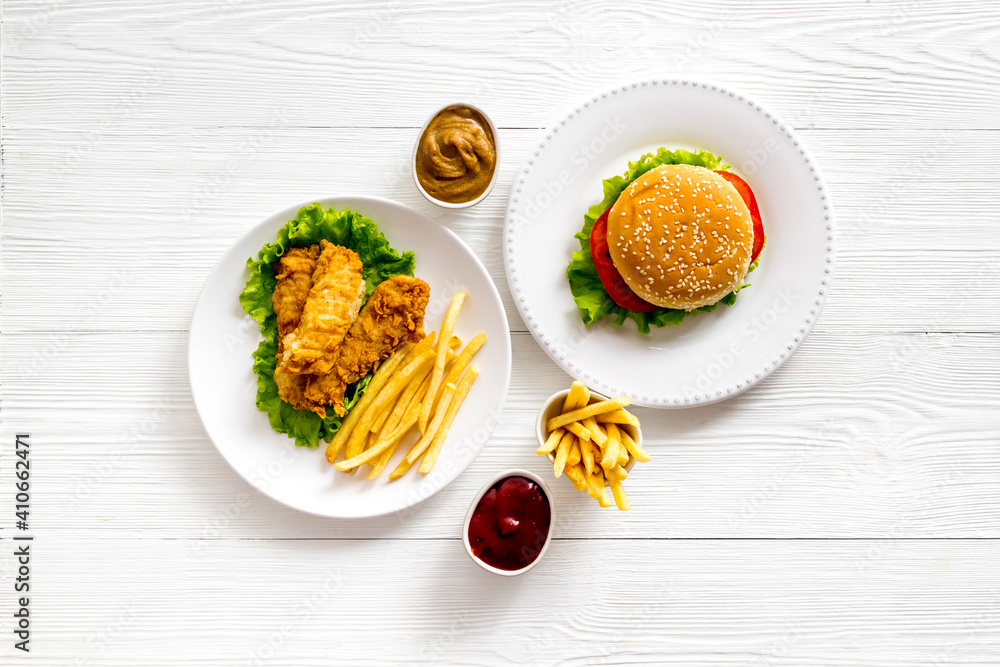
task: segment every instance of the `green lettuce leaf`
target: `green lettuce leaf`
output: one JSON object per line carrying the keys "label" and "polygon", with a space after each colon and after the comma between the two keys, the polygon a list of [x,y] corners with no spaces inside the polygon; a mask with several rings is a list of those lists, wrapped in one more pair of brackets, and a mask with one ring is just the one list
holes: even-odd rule
{"label": "green lettuce leaf", "polygon": [[[323,419],[311,411],[296,409],[280,399],[273,377],[277,362],[277,323],[272,304],[272,296],[276,283],[272,264],[290,247],[318,243],[322,238],[356,251],[363,265],[367,298],[379,283],[395,275],[414,275],[415,257],[411,251],[399,253],[391,247],[372,220],[355,211],[326,209],[316,202],[299,210],[296,218],[279,230],[276,242],[264,245],[257,257],[247,259],[250,276],[239,299],[244,311],[259,323],[262,340],[253,356],[253,370],[257,377],[256,405],[261,412],[266,412],[272,428],[293,438],[298,446],[317,447],[320,440],[330,441],[341,425],[343,419],[331,409]],[[345,407],[349,410],[362,396],[371,378],[370,374],[348,387],[345,396]]]}
{"label": "green lettuce leaf", "polygon": [[[688,316],[714,311],[719,303],[731,306],[736,300],[737,293],[749,284],[742,285],[715,304],[704,306],[690,311],[662,308],[646,313],[634,312],[617,305],[604,288],[600,280],[590,252],[590,237],[593,225],[603,212],[615,202],[628,185],[641,176],[657,166],[673,164],[686,164],[704,167],[711,170],[726,170],[730,168],[720,157],[705,151],[671,150],[661,148],[655,152],[643,155],[636,161],[630,162],[628,168],[622,176],[614,176],[603,181],[604,198],[601,202],[590,207],[584,218],[584,227],[575,236],[580,242],[581,250],[574,252],[567,270],[567,275],[575,303],[580,309],[583,322],[589,327],[606,315],[614,318],[613,324],[620,327],[629,319],[634,321],[640,334],[648,334],[653,326],[660,327],[678,325]],[[756,261],[749,270],[756,268]]]}

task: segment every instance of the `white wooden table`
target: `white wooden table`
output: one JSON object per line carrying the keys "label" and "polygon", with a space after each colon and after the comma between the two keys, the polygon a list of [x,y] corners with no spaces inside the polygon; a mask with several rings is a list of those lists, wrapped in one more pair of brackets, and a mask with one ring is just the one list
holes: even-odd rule
{"label": "white wooden table", "polygon": [[[2,5],[2,432],[0,446],[0,664],[13,665],[623,664],[845,666],[1000,664],[1000,254],[1000,5],[979,1],[658,2],[415,2],[10,0]],[[519,465],[545,473],[546,463],[533,454],[532,424],[540,400],[569,381],[532,340],[511,303],[500,256],[500,221],[513,174],[543,128],[579,99],[625,80],[654,75],[705,77],[742,89],[790,121],[823,168],[838,217],[839,253],[833,288],[816,329],[792,359],[758,387],[730,401],[700,409],[640,412],[654,460],[628,479],[633,512],[602,511],[560,479],[554,491],[566,516],[546,559],[527,576],[502,581],[477,568],[462,551],[459,528],[471,496],[492,472]],[[290,203],[335,192],[386,196],[426,212],[462,236],[485,262],[504,297],[514,342],[513,377],[502,423],[481,455],[455,483],[404,517],[342,523],[296,513],[260,495],[227,467],[207,438],[192,405],[186,370],[187,328],[200,287],[219,256],[250,224]],[[416,130],[435,106],[459,98],[479,104],[496,119],[505,153],[500,184],[485,202],[470,212],[446,213],[424,202],[412,185],[407,167]],[[14,649],[15,534],[32,534],[30,655]],[[16,433],[30,433],[32,464],[30,531],[15,531],[12,459]]]}

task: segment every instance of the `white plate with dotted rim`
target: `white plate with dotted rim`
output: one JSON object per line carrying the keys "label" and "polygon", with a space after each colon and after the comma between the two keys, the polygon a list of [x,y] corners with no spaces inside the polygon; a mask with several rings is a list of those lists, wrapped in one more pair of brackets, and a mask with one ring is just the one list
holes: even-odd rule
{"label": "white plate with dotted rim", "polygon": [[[724,86],[681,79],[659,79],[628,83],[581,102],[546,132],[517,174],[505,214],[503,250],[507,277],[514,301],[529,331],[550,357],[573,377],[606,394],[626,394],[637,404],[658,409],[711,404],[740,393],[760,382],[791,355],[811,329],[823,305],[832,274],[835,251],[834,218],[824,182],[812,157],[788,126],[760,104]],[[654,328],[649,335],[640,334],[631,320],[616,328],[608,317],[586,328],[572,297],[565,273],[587,210],[602,199],[602,180],[624,172],[629,162],[661,147],[703,149],[719,155],[751,185],[759,204],[767,239],[760,261],[734,306],[687,318],[680,326]]]}
{"label": "white plate with dotted rim", "polygon": [[[227,251],[210,274],[198,300],[190,328],[188,353],[189,373],[194,402],[210,439],[234,470],[264,494],[292,508],[322,516],[343,518],[370,517],[405,509],[431,496],[455,479],[477,457],[499,421],[510,380],[511,347],[506,315],[495,285],[481,262],[457,235],[425,215],[399,203],[375,197],[343,196],[311,200],[273,214],[254,226]],[[407,435],[379,478],[367,481],[367,469],[349,474],[339,473],[324,459],[325,443],[314,449],[296,447],[292,439],[271,429],[267,416],[255,407],[256,383],[251,356],[260,341],[259,326],[242,311],[238,298],[248,277],[247,257],[256,257],[263,245],[274,242],[278,230],[304,206],[315,201],[328,208],[357,210],[375,221],[394,249],[415,251],[415,275],[430,284],[431,293],[425,319],[425,330],[437,330],[453,292],[466,289],[468,294],[455,326],[454,334],[467,341],[483,330],[489,338],[472,363],[482,371],[454,422],[434,469],[425,476],[414,470],[390,484],[387,477],[416,439],[416,433]]]}

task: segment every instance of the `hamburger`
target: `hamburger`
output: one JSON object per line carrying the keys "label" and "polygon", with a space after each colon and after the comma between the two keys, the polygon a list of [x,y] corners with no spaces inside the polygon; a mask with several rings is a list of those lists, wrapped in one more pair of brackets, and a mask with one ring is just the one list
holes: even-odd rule
{"label": "hamburger", "polygon": [[721,176],[703,167],[681,164],[659,166],[631,183],[611,208],[607,224],[608,245],[613,263],[630,289],[645,302],[664,308],[690,310],[715,303],[741,285],[750,265],[753,242],[753,224],[749,209],[733,185]]}
{"label": "hamburger", "polygon": [[605,180],[605,201],[590,209],[584,229],[578,236],[585,251],[575,253],[568,271],[571,288],[588,326],[605,314],[617,315],[617,325],[633,318],[643,334],[652,326],[679,324],[687,315],[714,310],[718,303],[733,304],[764,244],[763,227],[756,202],[749,185],[712,153],[661,150],[632,163],[625,176]]}

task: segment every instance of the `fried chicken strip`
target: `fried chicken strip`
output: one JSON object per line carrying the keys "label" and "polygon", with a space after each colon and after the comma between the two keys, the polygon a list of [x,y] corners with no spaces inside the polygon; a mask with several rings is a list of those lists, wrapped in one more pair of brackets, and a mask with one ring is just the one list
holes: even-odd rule
{"label": "fried chicken strip", "polygon": [[[313,283],[313,276],[321,248],[316,244],[306,247],[292,247],[274,264],[274,270],[277,281],[272,297],[272,305],[277,318],[278,332],[278,359],[282,357],[284,337],[298,326],[304,306]],[[281,399],[296,408],[310,410],[325,418],[325,410],[322,405],[307,399],[304,394],[311,376],[282,373],[275,373],[274,378]]]}
{"label": "fried chicken strip", "polygon": [[361,261],[355,251],[321,240],[321,251],[313,277],[313,283],[305,302],[301,318],[296,328],[284,337],[282,355],[276,374],[326,374],[330,372],[338,358],[340,347],[364,300],[365,290]]}
{"label": "fried chicken strip", "polygon": [[283,338],[298,326],[308,296],[313,283],[313,276],[320,253],[319,245],[315,244],[307,247],[293,247],[287,250],[273,266],[277,282],[272,297],[272,303],[277,319],[279,334],[279,351]]}
{"label": "fried chicken strip", "polygon": [[386,280],[377,286],[344,339],[336,364],[328,375],[315,375],[310,381],[305,394],[308,400],[332,406],[339,416],[344,414],[344,394],[347,386],[368,374],[374,366],[386,358],[403,343],[420,341],[424,337],[423,322],[425,310],[429,300],[430,289],[426,282],[416,278],[400,275]]}

